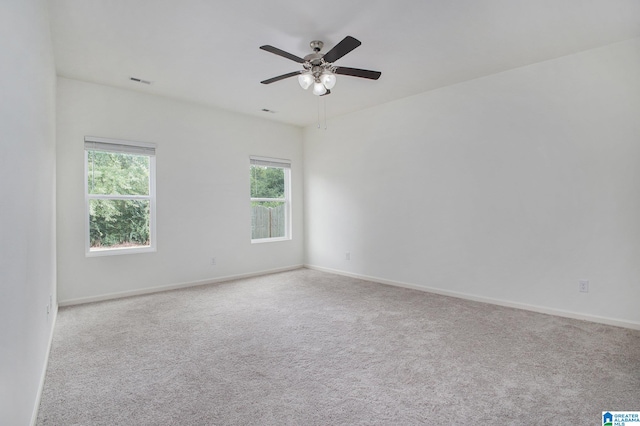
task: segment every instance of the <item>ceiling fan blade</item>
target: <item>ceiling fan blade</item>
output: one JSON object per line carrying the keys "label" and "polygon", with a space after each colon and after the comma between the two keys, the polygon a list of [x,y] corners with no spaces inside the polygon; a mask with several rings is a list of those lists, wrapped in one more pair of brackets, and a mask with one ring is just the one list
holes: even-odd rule
{"label": "ceiling fan blade", "polygon": [[326,62],[332,63],[336,61],[356,48],[361,45],[360,41],[350,36],[347,36],[340,42],[324,55],[323,58]]}
{"label": "ceiling fan blade", "polygon": [[260,46],[260,49],[267,51],[294,61],[300,63],[304,63],[304,59],[284,51],[275,47],[268,45],[262,45],[264,46]]}
{"label": "ceiling fan blade", "polygon": [[302,72],[300,71],[297,71],[293,72],[282,75],[268,79],[260,82],[263,84],[268,84],[282,80],[288,78],[298,75]]}
{"label": "ceiling fan blade", "polygon": [[345,75],[364,78],[376,80],[381,76],[381,72],[368,70],[359,69],[346,67],[338,67],[335,72],[337,74]]}

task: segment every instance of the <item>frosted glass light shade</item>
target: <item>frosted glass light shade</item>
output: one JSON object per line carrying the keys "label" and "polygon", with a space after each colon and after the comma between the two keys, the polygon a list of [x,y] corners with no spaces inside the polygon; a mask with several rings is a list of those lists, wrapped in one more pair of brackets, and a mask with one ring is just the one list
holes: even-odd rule
{"label": "frosted glass light shade", "polygon": [[316,82],[314,83],[313,94],[314,94],[319,96],[324,94],[327,92],[327,88],[320,82]]}
{"label": "frosted glass light shade", "polygon": [[314,80],[311,74],[307,73],[303,73],[298,76],[298,81],[301,87],[305,90],[309,88],[314,82]]}
{"label": "frosted glass light shade", "polygon": [[336,78],[334,74],[328,73],[324,73],[321,77],[321,81],[326,88],[326,89],[330,90],[335,86],[336,82]]}

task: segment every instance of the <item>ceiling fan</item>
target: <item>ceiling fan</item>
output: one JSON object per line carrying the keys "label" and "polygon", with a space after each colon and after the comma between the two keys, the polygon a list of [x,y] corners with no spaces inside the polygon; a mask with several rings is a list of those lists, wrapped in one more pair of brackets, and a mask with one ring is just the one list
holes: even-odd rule
{"label": "ceiling fan", "polygon": [[336,82],[336,74],[377,80],[382,72],[337,66],[333,63],[359,46],[361,42],[353,37],[348,36],[326,53],[321,53],[324,43],[318,40],[311,41],[310,46],[314,52],[302,58],[269,45],[264,45],[259,48],[302,64],[304,70],[296,71],[261,81],[262,84],[268,84],[298,75],[299,85],[305,90],[313,85],[313,93],[318,96],[329,95]]}

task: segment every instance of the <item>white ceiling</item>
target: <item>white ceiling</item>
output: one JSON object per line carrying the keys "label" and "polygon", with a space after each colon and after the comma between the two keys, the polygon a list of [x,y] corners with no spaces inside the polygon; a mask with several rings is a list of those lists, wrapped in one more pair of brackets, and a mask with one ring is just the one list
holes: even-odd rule
{"label": "white ceiling", "polygon": [[[186,100],[296,125],[307,125],[317,121],[318,97],[300,88],[295,77],[267,85],[259,84],[262,80],[301,69],[300,64],[258,49],[266,43],[302,57],[311,52],[309,42],[317,38],[325,42],[324,53],[349,34],[360,40],[362,45],[338,61],[337,65],[381,71],[383,77],[375,81],[340,75],[332,94],[324,98],[328,118],[437,88],[620,41],[640,36],[640,0],[324,0],[317,2],[282,0],[49,0],[57,72],[61,76]],[[151,85],[136,84],[128,79],[132,76],[152,81]],[[263,107],[276,113],[262,113]]]}

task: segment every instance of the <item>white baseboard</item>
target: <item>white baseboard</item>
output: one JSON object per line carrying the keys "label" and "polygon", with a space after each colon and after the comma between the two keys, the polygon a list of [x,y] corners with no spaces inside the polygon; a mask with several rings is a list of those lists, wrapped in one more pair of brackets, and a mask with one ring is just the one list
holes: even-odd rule
{"label": "white baseboard", "polygon": [[30,425],[35,426],[37,421],[40,403],[44,387],[50,352],[52,344],[53,339],[56,320],[57,319],[58,307],[56,304],[52,310],[52,321],[49,335],[47,348],[46,352],[39,385],[38,391],[36,397],[35,403],[33,408],[32,413]]}
{"label": "white baseboard", "polygon": [[252,277],[287,271],[303,268],[303,264],[285,267],[240,274],[189,282],[133,290],[120,292],[111,293],[95,296],[71,299],[59,301],[58,304],[61,307],[102,301],[166,291],[217,283],[239,279]]}
{"label": "white baseboard", "polygon": [[471,294],[440,289],[421,285],[396,281],[370,276],[352,273],[344,271],[307,264],[304,264],[305,268],[326,272],[392,286],[407,288],[441,295],[454,297],[469,300],[530,311],[557,316],[626,328],[640,330],[640,323],[636,322],[579,313],[540,306],[526,304],[499,299],[490,298]]}

